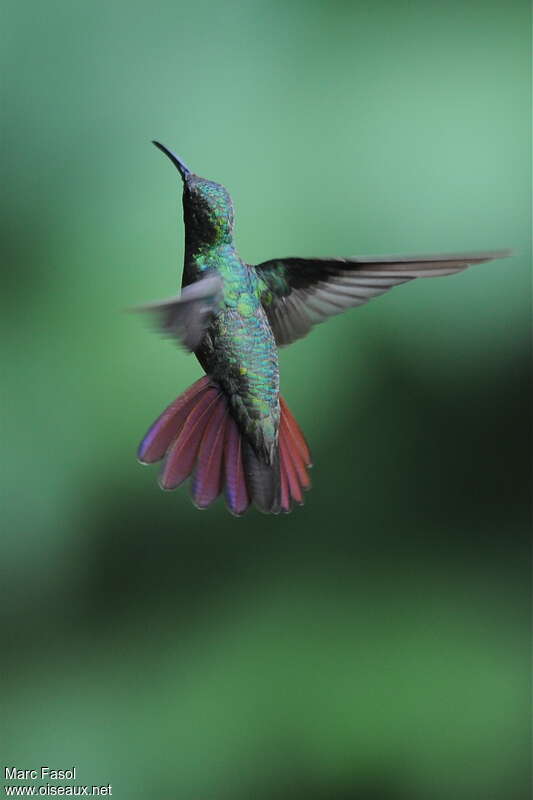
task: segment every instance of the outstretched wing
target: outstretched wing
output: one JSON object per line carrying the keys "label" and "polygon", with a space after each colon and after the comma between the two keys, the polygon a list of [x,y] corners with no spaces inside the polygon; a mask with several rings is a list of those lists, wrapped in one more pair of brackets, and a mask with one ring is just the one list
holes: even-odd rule
{"label": "outstretched wing", "polygon": [[156,316],[158,329],[164,334],[175,338],[188,350],[193,351],[198,347],[209,324],[220,303],[222,296],[222,278],[217,274],[211,274],[194,283],[184,287],[180,295],[164,301],[150,303],[139,307],[133,310],[150,312]]}
{"label": "outstretched wing", "polygon": [[306,335],[312,326],[348,308],[359,306],[401,284],[420,277],[435,277],[456,274],[471,265],[506,257],[512,254],[509,250],[452,254],[339,258],[302,258],[292,257],[270,260],[254,266],[261,283],[261,300],[268,317],[278,346],[286,345]]}

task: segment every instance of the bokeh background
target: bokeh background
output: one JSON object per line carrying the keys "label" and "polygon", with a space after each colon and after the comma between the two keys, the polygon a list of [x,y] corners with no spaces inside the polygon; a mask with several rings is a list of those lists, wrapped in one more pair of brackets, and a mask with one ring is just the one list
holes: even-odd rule
{"label": "bokeh background", "polygon": [[[50,0],[45,3],[4,0],[1,14],[2,154],[1,239],[3,243],[1,309],[4,398],[0,559],[2,634],[2,766],[78,768],[78,784],[112,784],[114,797],[329,800],[521,799],[529,796],[529,517],[530,11],[528,2],[392,0],[165,2]],[[322,326],[281,354],[282,389],[311,443],[316,466],[306,506],[285,517],[230,517],[221,502],[203,514],[192,508],[186,489],[162,494],[154,471],[135,462],[137,441],[164,406],[201,374],[196,360],[154,336],[125,308],[176,292],[181,276],[183,237],[178,175],[149,142],[154,136],[177,150],[196,172],[227,185],[236,203],[239,250],[250,263],[282,255],[348,255],[513,247],[515,256],[448,279],[413,283]]]}

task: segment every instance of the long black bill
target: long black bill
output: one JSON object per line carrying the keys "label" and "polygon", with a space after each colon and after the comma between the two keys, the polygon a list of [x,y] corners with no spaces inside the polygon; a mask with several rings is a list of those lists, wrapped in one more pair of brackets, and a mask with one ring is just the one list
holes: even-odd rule
{"label": "long black bill", "polygon": [[184,162],[171,151],[158,141],[153,140],[153,144],[165,154],[169,158],[179,171],[181,176],[185,182],[191,173],[190,169],[184,164]]}

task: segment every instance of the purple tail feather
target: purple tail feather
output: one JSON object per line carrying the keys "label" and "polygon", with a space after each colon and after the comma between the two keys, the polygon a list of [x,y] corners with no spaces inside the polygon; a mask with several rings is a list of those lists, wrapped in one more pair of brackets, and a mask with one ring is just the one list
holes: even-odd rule
{"label": "purple tail feather", "polygon": [[261,485],[261,469],[252,468],[251,446],[243,437],[236,422],[230,412],[226,396],[217,384],[206,376],[195,383],[166,409],[150,428],[139,447],[138,456],[141,463],[148,464],[164,459],[160,480],[161,488],[168,490],[175,489],[192,475],[191,491],[193,501],[198,508],[207,508],[224,490],[227,507],[234,515],[242,515],[253,502],[261,511],[290,512],[293,503],[303,504],[303,491],[311,487],[307,469],[311,466],[310,453],[302,433],[284,400],[280,397],[279,457],[269,476],[267,467],[264,471],[265,479],[277,485],[271,505],[265,503],[265,496],[272,493],[272,488]]}

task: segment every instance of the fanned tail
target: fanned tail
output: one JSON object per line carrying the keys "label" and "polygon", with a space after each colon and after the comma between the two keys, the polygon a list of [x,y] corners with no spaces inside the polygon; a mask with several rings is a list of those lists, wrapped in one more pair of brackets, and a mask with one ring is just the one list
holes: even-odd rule
{"label": "fanned tail", "polygon": [[139,446],[138,457],[142,463],[149,464],[164,460],[159,482],[162,488],[168,490],[175,489],[192,475],[191,492],[193,501],[198,508],[207,508],[224,491],[228,509],[235,515],[243,515],[252,502],[263,513],[289,512],[294,504],[303,504],[303,491],[310,488],[308,470],[311,465],[309,449],[300,428],[280,395],[280,418],[278,454],[271,465],[264,463],[241,432],[230,411],[226,395],[214,381],[206,376],[196,382],[170,405],[153,424]]}

